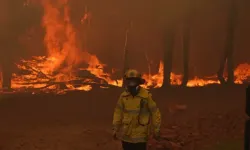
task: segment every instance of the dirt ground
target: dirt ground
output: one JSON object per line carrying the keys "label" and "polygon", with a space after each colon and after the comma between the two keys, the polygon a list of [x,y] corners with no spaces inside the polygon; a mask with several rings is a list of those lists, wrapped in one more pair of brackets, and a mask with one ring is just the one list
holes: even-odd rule
{"label": "dirt ground", "polygon": [[[123,89],[117,89],[95,89],[89,92],[72,92],[65,95],[42,94],[38,95],[22,94],[1,95],[0,106],[0,150],[120,150],[120,142],[112,140],[111,128],[113,110],[120,93]],[[152,90],[153,96],[159,107],[162,113],[163,124],[162,127],[162,137],[166,138],[170,141],[163,140],[158,142],[150,141],[151,149],[166,150],[169,145],[175,149],[180,146],[183,150],[212,150],[214,146],[227,141],[238,141],[238,145],[237,150],[243,149],[238,146],[243,146],[243,138],[245,117],[245,86],[221,87],[223,86],[210,86],[212,87],[192,88],[184,88],[156,89]]]}

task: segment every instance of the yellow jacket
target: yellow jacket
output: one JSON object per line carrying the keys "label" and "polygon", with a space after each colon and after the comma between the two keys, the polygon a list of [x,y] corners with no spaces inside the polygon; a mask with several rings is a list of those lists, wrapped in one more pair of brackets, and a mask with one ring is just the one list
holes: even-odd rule
{"label": "yellow jacket", "polygon": [[161,115],[159,110],[156,105],[155,101],[152,100],[152,95],[145,89],[141,87],[140,86],[140,90],[138,94],[134,97],[127,92],[126,91],[122,93],[119,99],[115,108],[113,119],[113,124],[115,133],[116,132],[120,132],[121,130],[121,140],[133,143],[146,142],[148,141],[148,137],[153,128],[153,130],[154,134],[158,134],[160,130],[161,120]]}

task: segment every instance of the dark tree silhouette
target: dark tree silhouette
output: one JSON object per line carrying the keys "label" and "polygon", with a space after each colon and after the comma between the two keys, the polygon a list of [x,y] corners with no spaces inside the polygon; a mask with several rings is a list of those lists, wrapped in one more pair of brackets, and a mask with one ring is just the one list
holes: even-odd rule
{"label": "dark tree silhouette", "polygon": [[4,8],[5,7],[3,16],[6,18],[1,24],[5,26],[4,30],[0,32],[0,39],[1,43],[0,50],[0,63],[3,73],[3,87],[9,89],[11,88],[11,83],[12,71],[13,73],[15,59],[19,59],[22,55],[22,50],[20,45],[19,44],[18,38],[21,34],[25,33],[28,28],[35,23],[39,23],[40,21],[40,16],[37,15],[40,15],[39,9],[34,9],[34,7],[29,7],[31,6],[26,5],[25,0],[3,0],[2,2]]}
{"label": "dark tree silhouette", "polygon": [[171,85],[171,74],[172,68],[173,52],[174,44],[175,30],[174,26],[169,26],[171,27],[168,27],[165,33],[164,41],[165,45],[164,58],[164,74],[163,83],[162,87],[167,87]]}
{"label": "dark tree silhouette", "polygon": [[132,27],[132,22],[130,19],[129,24],[126,30],[125,37],[124,50],[123,48],[124,53],[123,60],[124,63],[122,75],[124,75],[127,70],[129,69],[128,56],[129,51],[128,50],[128,42],[129,32]]}
{"label": "dark tree silhouette", "polygon": [[[229,83],[229,84],[233,84],[234,82],[234,69],[233,60],[234,42],[234,38],[236,23],[237,13],[237,9],[236,4],[234,0],[231,0],[230,9],[229,8],[228,24],[226,41],[225,50],[222,58],[220,64],[219,70],[217,75],[219,80],[222,84]],[[225,67],[225,64],[227,64],[227,68],[228,78],[227,83],[226,81],[223,76],[224,71]]]}
{"label": "dark tree silhouette", "polygon": [[188,22],[186,26],[185,24],[183,35],[183,64],[184,74],[182,84],[182,86],[186,86],[188,82],[189,78],[189,49],[190,33],[190,29],[188,24]]}
{"label": "dark tree silhouette", "polygon": [[183,45],[183,68],[184,74],[182,82],[182,86],[186,86],[188,82],[189,78],[189,57],[190,41],[190,28],[191,16],[192,8],[190,4],[191,4],[189,0],[188,3],[187,12],[184,20],[183,33],[182,39]]}
{"label": "dark tree silhouette", "polygon": [[245,134],[244,141],[244,150],[249,150],[250,148],[250,118],[249,120],[250,114],[250,85],[249,85],[246,90],[246,113],[248,117],[247,121],[246,119],[245,127],[245,131],[244,129],[245,133],[243,134]]}

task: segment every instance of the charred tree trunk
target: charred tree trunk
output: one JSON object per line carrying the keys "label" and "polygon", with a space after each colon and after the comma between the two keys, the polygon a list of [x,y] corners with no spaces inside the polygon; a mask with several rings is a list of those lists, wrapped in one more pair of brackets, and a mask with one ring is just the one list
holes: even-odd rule
{"label": "charred tree trunk", "polygon": [[[0,51],[0,61],[2,68],[2,76],[3,80],[2,83],[2,87],[6,89],[11,89],[11,83],[12,73],[14,69],[14,62],[21,57],[22,57],[23,53],[22,48],[19,43],[18,38],[21,35],[25,33],[28,28],[34,25],[34,23],[40,23],[39,14],[39,9],[34,8],[27,3],[26,4],[24,0],[18,0],[12,1],[6,0],[2,0],[1,5],[4,8],[2,13],[3,13],[1,20],[2,20],[1,24],[5,27],[0,33],[0,40],[1,44]],[[20,21],[20,18],[22,18],[22,21]],[[30,19],[30,18],[34,18],[35,19]],[[11,10],[16,10],[14,11]]]}
{"label": "charred tree trunk", "polygon": [[182,84],[182,86],[186,86],[188,82],[189,76],[189,49],[190,43],[189,45],[190,41],[190,29],[189,20],[187,20],[185,27],[184,25],[183,40],[183,64],[184,74]]}
{"label": "charred tree trunk", "polygon": [[124,59],[123,74],[125,74],[125,72],[129,69],[128,62],[128,53],[127,44],[129,31],[128,28],[126,31],[125,38],[124,53],[124,58],[122,59]]}
{"label": "charred tree trunk", "polygon": [[175,31],[173,27],[167,29],[166,34],[164,40],[165,38],[164,44],[165,42],[164,60],[164,72],[163,85],[162,85],[163,87],[167,87],[171,85],[171,77],[172,65],[173,55],[174,41],[174,37]]}
{"label": "charred tree trunk", "polygon": [[237,13],[236,6],[234,0],[232,0],[229,12],[228,20],[228,24],[226,42],[225,51],[221,61],[219,70],[217,76],[218,74],[218,78],[221,83],[224,84],[226,83],[226,81],[223,76],[224,71],[225,67],[225,63],[226,65],[227,63],[228,77],[227,83],[232,84],[234,83],[234,69],[233,60],[234,42],[234,38],[236,22]]}
{"label": "charred tree trunk", "polygon": [[182,82],[182,86],[186,86],[188,82],[189,76],[189,57],[190,41],[190,29],[191,25],[190,27],[191,18],[193,14],[193,8],[191,6],[191,2],[190,0],[186,2],[188,3],[187,6],[188,6],[187,9],[187,13],[184,24],[183,31],[183,35],[182,39],[183,45],[183,70],[184,74]]}
{"label": "charred tree trunk", "polygon": [[244,150],[249,150],[250,148],[250,85],[249,85],[246,90],[246,112],[247,116],[248,116],[245,124],[245,128],[244,133],[245,131],[244,136],[245,134],[244,139]]}
{"label": "charred tree trunk", "polygon": [[[11,54],[14,54],[9,52],[13,51],[12,50],[12,48],[7,44],[3,44],[2,47],[3,45],[2,49],[8,51],[5,53],[1,52],[1,58],[2,74],[2,88],[5,89],[9,89],[7,90],[11,89],[11,82],[12,74],[13,64],[13,60]],[[10,40],[9,38],[8,40]]]}
{"label": "charred tree trunk", "polygon": [[123,49],[124,53],[123,63],[124,61],[123,72],[122,71],[123,75],[122,73],[123,76],[128,69],[129,69],[128,58],[128,42],[129,32],[132,26],[132,21],[129,21],[129,25],[126,30],[125,36],[124,51]]}

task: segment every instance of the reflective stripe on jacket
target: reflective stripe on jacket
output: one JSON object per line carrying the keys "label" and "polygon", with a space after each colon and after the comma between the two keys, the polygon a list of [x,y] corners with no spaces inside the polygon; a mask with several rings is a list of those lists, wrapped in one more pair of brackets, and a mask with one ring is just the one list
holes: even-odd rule
{"label": "reflective stripe on jacket", "polygon": [[161,120],[161,115],[159,110],[156,105],[155,101],[152,100],[152,95],[145,89],[141,87],[139,93],[134,97],[127,92],[126,91],[122,93],[119,99],[115,108],[113,119],[113,122],[114,130],[118,132],[120,131],[122,133],[120,138],[124,141],[134,143],[143,142],[147,142],[151,129],[153,129],[154,134],[158,134],[160,130]]}

